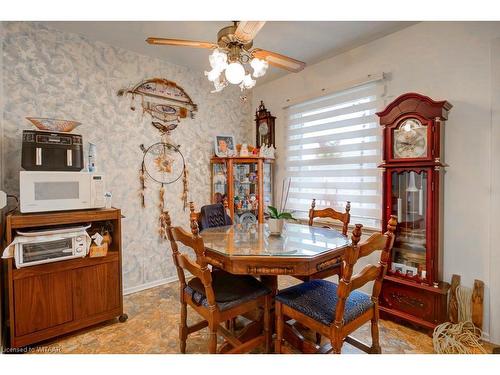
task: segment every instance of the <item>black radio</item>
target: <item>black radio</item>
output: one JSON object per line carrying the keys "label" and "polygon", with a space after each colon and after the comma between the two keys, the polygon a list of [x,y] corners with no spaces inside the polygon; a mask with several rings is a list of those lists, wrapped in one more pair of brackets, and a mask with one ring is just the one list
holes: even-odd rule
{"label": "black radio", "polygon": [[25,170],[34,171],[80,171],[84,168],[83,161],[83,156],[82,139],[81,135],[65,133],[41,131],[23,130],[22,157],[22,166]]}

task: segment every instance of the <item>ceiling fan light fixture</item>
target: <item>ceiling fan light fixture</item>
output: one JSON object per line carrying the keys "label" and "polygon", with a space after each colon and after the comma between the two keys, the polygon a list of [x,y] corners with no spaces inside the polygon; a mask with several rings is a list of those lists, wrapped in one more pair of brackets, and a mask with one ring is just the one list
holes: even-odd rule
{"label": "ceiling fan light fixture", "polygon": [[226,53],[217,49],[215,49],[209,57],[209,61],[211,66],[213,70],[218,70],[216,71],[222,72],[227,66],[228,57]]}
{"label": "ceiling fan light fixture", "polygon": [[225,72],[225,76],[227,80],[228,81],[232,84],[240,84],[243,80],[245,77],[245,70],[242,65],[238,62],[232,62],[226,67]]}
{"label": "ceiling fan light fixture", "polygon": [[207,76],[208,80],[212,82],[213,82],[219,79],[220,75],[221,75],[221,71],[218,70],[214,68],[210,71],[205,71],[205,76]]}
{"label": "ceiling fan light fixture", "polygon": [[254,87],[256,83],[256,80],[252,79],[251,75],[250,74],[246,74],[242,81],[240,85],[240,87],[242,91],[245,89],[250,89]]}
{"label": "ceiling fan light fixture", "polygon": [[268,62],[265,60],[260,59],[256,58],[253,58],[250,62],[250,64],[253,69],[253,75],[255,78],[262,77],[266,72],[268,68]]}
{"label": "ceiling fan light fixture", "polygon": [[215,93],[220,92],[226,87],[228,83],[227,82],[220,74],[217,80],[213,81],[214,86],[214,90],[211,91],[211,93]]}

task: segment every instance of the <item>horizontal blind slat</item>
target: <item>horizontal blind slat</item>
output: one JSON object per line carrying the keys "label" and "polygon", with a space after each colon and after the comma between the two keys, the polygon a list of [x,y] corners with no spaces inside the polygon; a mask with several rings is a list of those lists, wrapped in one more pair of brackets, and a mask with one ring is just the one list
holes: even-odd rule
{"label": "horizontal blind slat", "polygon": [[380,176],[381,171],[375,167],[372,169],[365,169],[353,170],[349,169],[343,170],[317,170],[309,171],[299,170],[295,171],[293,170],[289,170],[286,172],[288,176],[293,177],[321,177],[352,176]]}
{"label": "horizontal blind slat", "polygon": [[364,155],[348,157],[350,156],[342,157],[337,156],[306,160],[293,160],[289,162],[296,166],[309,166],[332,165],[360,164],[367,163],[380,163],[381,159],[380,155],[372,155],[368,156]]}
{"label": "horizontal blind slat", "polygon": [[372,127],[348,132],[333,134],[326,136],[323,135],[319,136],[299,139],[291,140],[287,140],[288,146],[297,145],[303,145],[307,144],[318,143],[323,145],[330,146],[332,142],[341,140],[346,139],[350,139],[355,137],[374,136],[380,136],[381,130],[377,127]]}
{"label": "horizontal blind slat", "polygon": [[[370,182],[366,181],[352,182],[329,182],[325,181],[321,182],[308,182],[310,181],[296,183],[298,182],[294,178],[294,185],[301,185],[297,189],[352,189],[363,189],[368,190],[379,189],[380,179]],[[290,191],[295,188],[296,187],[291,187]]]}
{"label": "horizontal blind slat", "polygon": [[379,201],[377,195],[359,195],[337,194],[329,194],[307,193],[293,193],[289,192],[289,199],[297,198],[300,199],[304,199],[313,200],[311,199],[334,201],[346,201],[362,203],[373,203],[377,204]]}
{"label": "horizontal blind slat", "polygon": [[290,136],[305,134],[312,132],[327,130],[357,125],[373,123],[377,123],[378,120],[375,114],[369,114],[353,118],[330,122],[322,124],[304,127],[290,128],[287,133]]}
{"label": "horizontal blind slat", "polygon": [[[304,117],[299,117],[288,120],[288,126],[289,128],[299,124],[306,124],[315,121],[325,121],[331,118],[333,123],[336,117],[337,121],[342,120],[341,116],[346,115],[352,114],[360,112],[370,111],[372,113],[365,113],[368,115],[375,112],[379,108],[381,104],[381,100],[376,101],[371,101],[329,111],[315,114]],[[296,116],[300,116],[300,114],[296,114]]]}
{"label": "horizontal blind slat", "polygon": [[[380,139],[377,137],[366,137],[369,140],[365,141],[360,141],[356,143],[350,144],[341,144],[333,146],[327,147],[321,147],[305,149],[297,149],[287,150],[286,154],[287,158],[294,156],[323,155],[322,154],[345,152],[361,150],[367,150],[365,151],[374,150],[381,153],[380,146]],[[363,139],[364,137],[359,137]]]}
{"label": "horizontal blind slat", "polygon": [[374,96],[381,97],[385,90],[384,85],[376,84],[371,84],[364,86],[358,86],[357,88],[343,91],[335,94],[329,95],[299,104],[288,107],[287,110],[288,114],[293,115],[298,113],[302,113],[320,109],[334,105],[336,105],[358,99]]}

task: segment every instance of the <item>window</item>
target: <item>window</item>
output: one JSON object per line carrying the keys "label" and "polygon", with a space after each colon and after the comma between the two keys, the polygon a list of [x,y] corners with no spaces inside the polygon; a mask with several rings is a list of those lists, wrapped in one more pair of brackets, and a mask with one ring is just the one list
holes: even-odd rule
{"label": "window", "polygon": [[380,228],[382,199],[381,171],[377,167],[381,162],[381,129],[375,112],[383,107],[382,97],[385,89],[384,82],[379,80],[287,107],[286,163],[286,175],[292,179],[286,208],[296,211],[296,217],[306,216],[311,204],[311,199],[316,198],[316,208],[330,207],[343,212],[347,201],[351,201],[351,223],[361,223],[369,227]]}

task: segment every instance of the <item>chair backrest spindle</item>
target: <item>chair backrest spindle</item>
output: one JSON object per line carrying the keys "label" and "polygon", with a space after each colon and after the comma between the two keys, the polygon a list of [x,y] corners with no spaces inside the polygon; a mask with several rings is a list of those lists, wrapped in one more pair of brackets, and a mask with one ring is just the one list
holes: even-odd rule
{"label": "chair backrest spindle", "polygon": [[[362,233],[362,224],[356,224],[351,237],[352,245],[346,249],[343,261],[343,270],[342,275],[337,292],[338,299],[335,312],[335,317],[334,321],[336,326],[343,326],[343,318],[346,301],[352,291],[357,289],[363,286],[370,281],[374,281],[371,298],[373,303],[378,303],[378,298],[380,294],[383,279],[386,273],[391,252],[394,242],[397,220],[396,216],[392,215],[388,221],[387,230],[384,234],[378,233],[373,234],[365,241],[359,243]],[[377,265],[367,264],[360,272],[353,276],[353,270],[356,263],[360,258],[367,256],[377,250],[381,250],[380,260]]]}
{"label": "chair backrest spindle", "polygon": [[[205,287],[206,296],[210,310],[216,308],[215,295],[212,286],[212,281],[211,272],[205,259],[205,249],[203,239],[199,234],[198,223],[195,215],[190,215],[190,220],[191,234],[180,227],[172,227],[169,214],[166,210],[162,215],[166,233],[171,245],[173,259],[176,267],[181,287],[181,294],[186,285],[184,269],[188,271],[194,276],[199,278]],[[192,249],[195,253],[196,259],[194,263],[186,254],[179,251],[178,242]],[[194,213],[194,205],[192,205],[193,211]]]}

